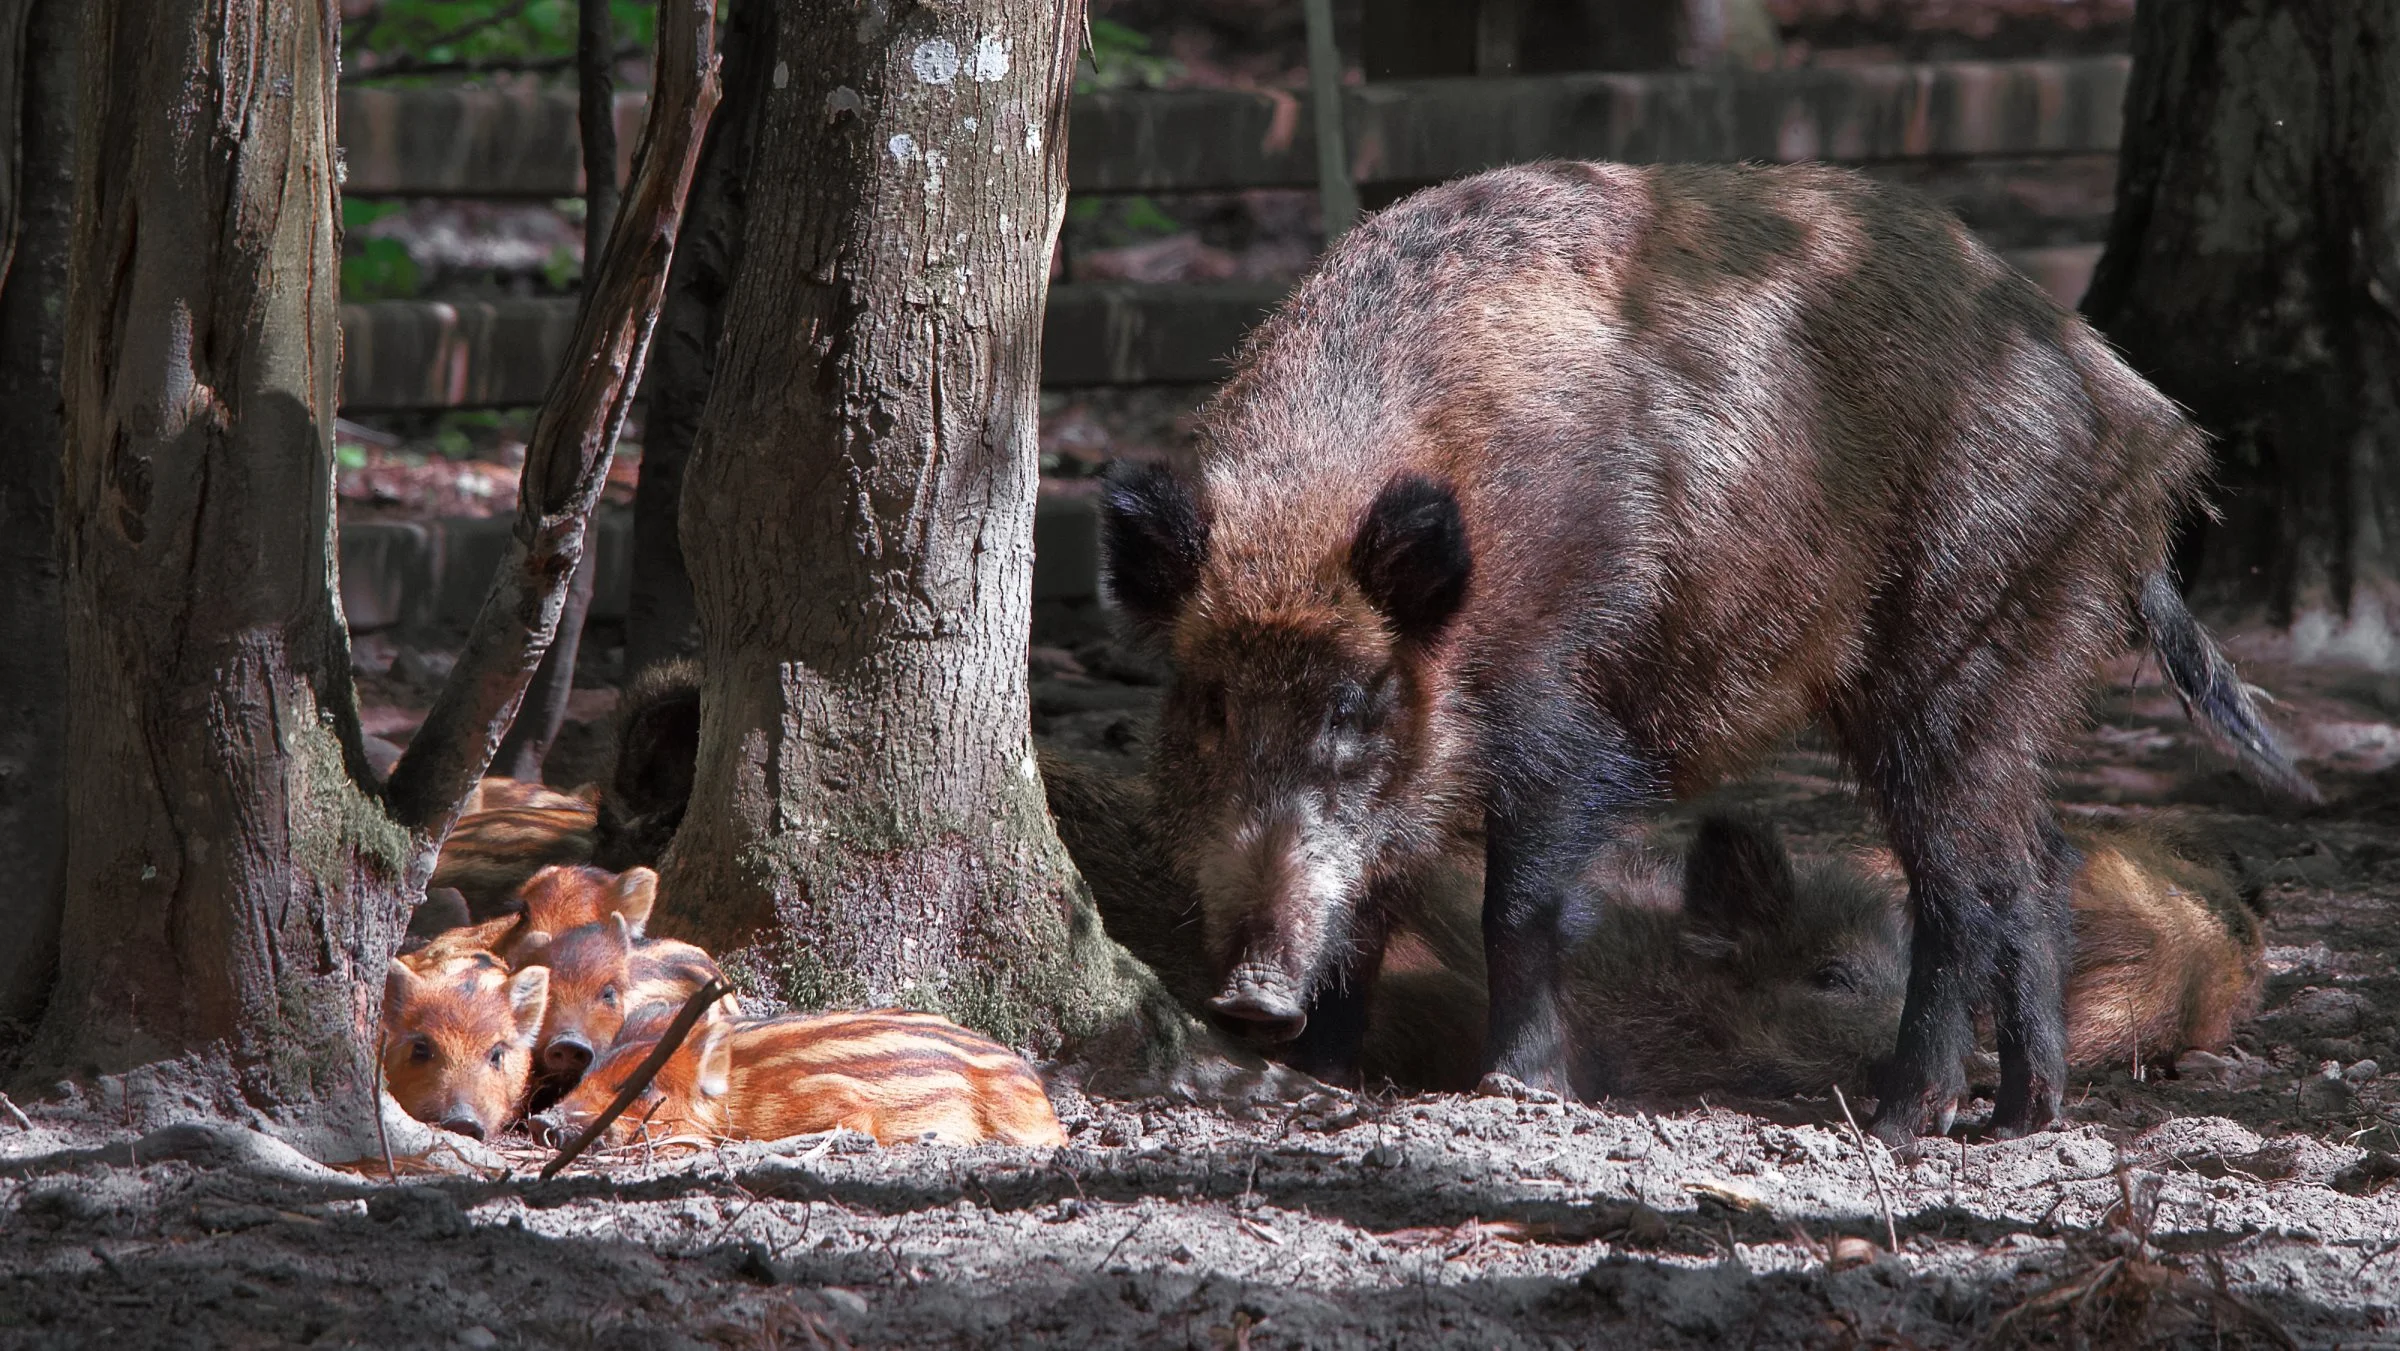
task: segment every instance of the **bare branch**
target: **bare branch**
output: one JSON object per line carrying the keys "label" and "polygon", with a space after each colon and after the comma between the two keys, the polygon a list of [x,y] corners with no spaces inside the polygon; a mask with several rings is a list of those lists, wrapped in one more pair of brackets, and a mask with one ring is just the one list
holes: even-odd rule
{"label": "bare branch", "polygon": [[421,868],[426,874],[464,799],[484,771],[554,633],[625,416],[637,390],[703,135],[720,95],[713,43],[713,0],[665,0],[660,7],[655,76],[631,184],[579,318],[572,365],[560,371],[535,425],[520,484],[518,511],[510,545],[450,678],[394,771],[386,790],[387,811],[419,836]]}

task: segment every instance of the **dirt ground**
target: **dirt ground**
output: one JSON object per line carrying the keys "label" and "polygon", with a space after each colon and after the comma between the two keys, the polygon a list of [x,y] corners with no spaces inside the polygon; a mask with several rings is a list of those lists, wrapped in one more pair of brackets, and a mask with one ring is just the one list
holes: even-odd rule
{"label": "dirt ground", "polygon": [[[337,1345],[738,1347],[1031,1346],[2353,1346],[2400,1344],[2400,1074],[2400,977],[2393,965],[2400,853],[2400,679],[2285,663],[2253,644],[2244,672],[2280,697],[2280,721],[2332,801],[2312,810],[2270,803],[2203,751],[2154,675],[2121,662],[2058,786],[2076,816],[2170,820],[2227,852],[2272,901],[2267,1007],[2222,1055],[2186,1055],[2173,1077],[2129,1064],[2077,1082],[2065,1129],[2019,1141],[1933,1140],[1911,1161],[1862,1140],[1835,1101],[1575,1105],[1485,1098],[1313,1095],[1249,1105],[1056,1093],[1071,1143],[1061,1150],[878,1148],[860,1136],[819,1137],[679,1158],[619,1155],[538,1184],[531,1143],[432,1148],[446,1168],[393,1186],[321,1168],[259,1136],[186,1128],[136,1138],[174,1111],[168,1098],[113,1084],[22,1105],[31,1130],[0,1114],[0,1347]],[[1156,692],[1103,641],[1070,625],[1035,653],[1039,730],[1085,750],[1133,754]],[[1801,849],[1834,848],[1870,832],[1829,758],[1800,744],[1732,795],[1771,812]],[[403,1155],[432,1147],[400,1122]]]}

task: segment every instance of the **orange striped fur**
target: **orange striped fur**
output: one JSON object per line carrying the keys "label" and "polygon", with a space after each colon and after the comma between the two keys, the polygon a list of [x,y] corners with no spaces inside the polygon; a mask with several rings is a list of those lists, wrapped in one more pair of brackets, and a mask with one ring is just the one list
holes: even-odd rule
{"label": "orange striped fur", "polygon": [[653,869],[638,867],[619,874],[585,865],[553,866],[542,869],[524,882],[512,899],[515,912],[438,935],[424,946],[399,958],[420,974],[475,952],[491,952],[511,966],[526,965],[528,949],[549,942],[553,936],[616,916],[623,916],[632,935],[639,937],[655,903],[658,879]]}
{"label": "orange striped fur", "polygon": [[[596,1058],[614,1044],[629,1015],[652,1004],[677,1008],[696,990],[722,973],[705,951],[675,940],[639,938],[622,914],[615,914],[600,922],[579,926],[553,938],[536,933],[520,950],[520,961],[550,968],[549,1003],[536,1049],[536,1073],[560,1092],[572,1088]],[[739,1016],[739,1005],[728,995],[711,1012],[727,1019]]]}
{"label": "orange striped fur", "polygon": [[[718,1140],[775,1139],[839,1128],[863,1132],[886,1144],[929,1140],[951,1144],[1060,1145],[1065,1138],[1039,1078],[1028,1063],[998,1043],[933,1015],[886,1009],[710,1025],[695,1031],[658,1074],[649,1089],[609,1131],[610,1143],[625,1144],[643,1137]],[[620,1035],[619,1043],[546,1118],[571,1135],[580,1132],[611,1102],[656,1042],[659,1021],[646,1017]]]}
{"label": "orange striped fur", "polygon": [[476,951],[422,972],[399,960],[389,966],[382,1017],[384,1076],[394,1098],[412,1117],[480,1140],[490,1137],[521,1115],[529,1088],[533,1049],[546,1006],[549,972],[537,967],[513,974],[492,954]]}
{"label": "orange striped fur", "polygon": [[484,778],[444,844],[430,885],[458,887],[477,915],[491,914],[539,870],[551,865],[588,863],[593,853],[597,788],[584,790],[589,796],[562,794],[542,786],[503,778]]}

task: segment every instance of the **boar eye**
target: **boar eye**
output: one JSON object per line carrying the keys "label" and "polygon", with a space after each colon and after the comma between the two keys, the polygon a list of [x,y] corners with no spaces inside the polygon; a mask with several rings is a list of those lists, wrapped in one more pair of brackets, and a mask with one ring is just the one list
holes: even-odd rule
{"label": "boar eye", "polygon": [[1201,687],[1196,702],[1196,713],[1198,725],[1204,730],[1221,731],[1227,724],[1227,705],[1223,685],[1212,683]]}
{"label": "boar eye", "polygon": [[1824,991],[1849,990],[1855,988],[1855,983],[1848,969],[1842,963],[1836,962],[1820,967],[1813,975],[1810,982],[1818,989]]}
{"label": "boar eye", "polygon": [[430,1061],[433,1057],[433,1049],[428,1041],[421,1039],[417,1039],[411,1042],[409,1053],[409,1058],[412,1062],[419,1063]]}
{"label": "boar eye", "polygon": [[1356,684],[1344,683],[1335,690],[1327,716],[1328,726],[1335,731],[1354,732],[1367,730],[1372,712],[1370,696],[1364,688]]}

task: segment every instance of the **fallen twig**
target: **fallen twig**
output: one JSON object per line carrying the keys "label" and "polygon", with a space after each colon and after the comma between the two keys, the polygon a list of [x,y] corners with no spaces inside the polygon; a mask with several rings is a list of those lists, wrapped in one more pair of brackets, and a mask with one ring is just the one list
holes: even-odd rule
{"label": "fallen twig", "polygon": [[1836,1083],[1832,1090],[1862,1154],[1862,1161],[1868,1172],[1886,1230],[1888,1250],[1896,1254],[1899,1250],[1893,1213],[1876,1165],[1863,1132],[1856,1120],[1840,1086]]}
{"label": "fallen twig", "polygon": [[35,1129],[34,1124],[28,1116],[5,1094],[0,1094],[0,1110],[4,1110],[20,1129],[30,1132]]}
{"label": "fallen twig", "polygon": [[712,979],[690,995],[651,1052],[638,1067],[611,1104],[572,1143],[544,1166],[537,1178],[547,1182],[582,1153],[612,1125],[648,1087],[712,1004],[730,992],[721,980]]}

